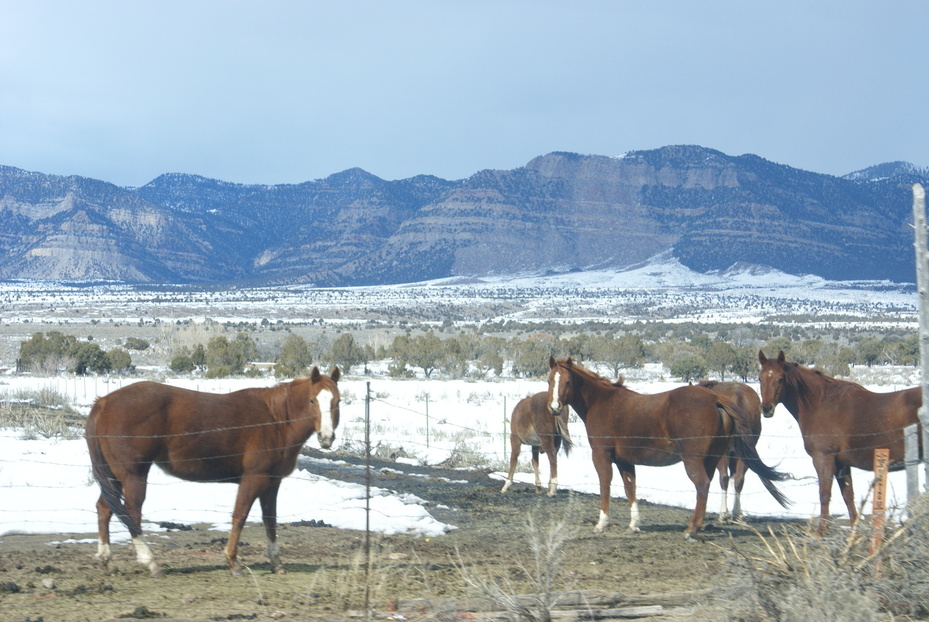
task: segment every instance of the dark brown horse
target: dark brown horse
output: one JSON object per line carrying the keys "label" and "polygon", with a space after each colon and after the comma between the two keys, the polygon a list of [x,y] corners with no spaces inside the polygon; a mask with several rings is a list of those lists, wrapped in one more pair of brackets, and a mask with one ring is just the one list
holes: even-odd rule
{"label": "dark brown horse", "polygon": [[532,457],[531,461],[535,476],[536,492],[541,494],[542,490],[539,468],[540,449],[547,455],[550,467],[550,477],[548,491],[548,496],[554,496],[557,488],[557,451],[563,447],[565,455],[569,455],[573,443],[568,432],[568,421],[569,409],[565,405],[555,418],[550,413],[547,404],[547,392],[540,392],[519,401],[512,412],[510,424],[511,431],[510,438],[511,450],[509,472],[501,490],[504,494],[511,486],[522,444],[531,445]]}
{"label": "dark brown horse", "polygon": [[857,518],[850,467],[873,471],[873,449],[885,448],[890,450],[891,470],[899,470],[904,465],[903,430],[909,425],[918,422],[917,412],[922,402],[921,389],[917,387],[895,392],[874,393],[855,383],[832,378],[819,371],[786,360],[782,350],[776,358],[769,359],[759,350],[762,408],[766,415],[773,414],[776,404],[783,404],[796,420],[800,428],[807,453],[812,457],[819,483],[821,511],[817,534],[821,535],[827,530],[833,477],[835,478],[853,524]]}
{"label": "dark brown horse", "polygon": [[87,418],[86,433],[93,473],[103,491],[97,503],[99,539],[97,558],[105,564],[110,560],[109,523],[113,513],[128,527],[139,563],[147,566],[154,577],[162,574],[141,534],[141,508],[146,495],[147,476],[153,463],[180,479],[202,482],[227,482],[239,484],[225,556],[232,574],[240,574],[237,551],[241,530],[255,500],[259,499],[267,538],[267,552],[273,572],[284,572],[276,542],[277,495],[282,479],[292,472],[305,441],[315,432],[323,449],[331,446],[339,419],[338,367],[327,377],[314,367],[309,377],[267,388],[251,388],[222,395],[199,392],[152,382],[134,383],[98,399]]}
{"label": "dark brown horse", "polygon": [[684,386],[662,393],[650,395],[639,394],[617,382],[613,383],[577,365],[569,358],[557,361],[550,357],[549,390],[549,408],[554,413],[568,403],[586,424],[593,462],[600,481],[600,518],[594,530],[601,531],[609,524],[610,489],[613,463],[619,469],[630,505],[630,531],[638,531],[639,514],[635,488],[635,466],[665,466],[682,462],[697,494],[694,512],[684,533],[688,538],[702,527],[712,475],[720,459],[733,447],[737,455],[758,475],[769,492],[784,506],[787,501],[773,484],[786,476],[763,463],[752,445],[744,439],[750,435],[750,428],[740,412],[728,405],[728,400],[702,387]]}
{"label": "dark brown horse", "polygon": [[[742,411],[751,433],[743,438],[755,448],[761,432],[761,403],[757,392],[749,386],[739,382],[703,381],[698,384],[727,399],[732,407]],[[737,457],[732,447],[721,459],[717,466],[720,487],[722,491],[722,500],[719,515],[719,521],[727,521],[730,516],[737,520],[743,518],[740,497],[748,467],[746,463]],[[730,477],[733,479],[734,499],[731,516],[728,507],[728,492]]]}

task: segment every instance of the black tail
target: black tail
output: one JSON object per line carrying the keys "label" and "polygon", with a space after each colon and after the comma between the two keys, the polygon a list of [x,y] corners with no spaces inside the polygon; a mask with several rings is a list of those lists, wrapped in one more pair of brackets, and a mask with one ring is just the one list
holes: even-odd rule
{"label": "black tail", "polygon": [[142,532],[141,525],[131,519],[123,502],[122,493],[122,487],[109,465],[103,453],[99,438],[95,433],[94,417],[99,405],[95,405],[88,418],[86,436],[92,467],[92,472],[101,489],[102,498],[118,518],[128,529],[132,537],[138,537]]}
{"label": "black tail", "polygon": [[555,417],[557,432],[562,437],[562,449],[565,456],[569,456],[571,450],[575,446],[569,434],[567,423],[567,410],[565,408],[564,417],[561,416]]}
{"label": "black tail", "polygon": [[757,474],[764,486],[772,496],[782,507],[787,508],[791,503],[784,494],[773,483],[788,480],[789,474],[777,470],[765,464],[761,459],[756,448],[745,439],[754,435],[753,434],[741,411],[727,402],[718,398],[718,406],[733,420],[735,428],[732,433],[732,448],[737,458],[743,460],[751,471]]}

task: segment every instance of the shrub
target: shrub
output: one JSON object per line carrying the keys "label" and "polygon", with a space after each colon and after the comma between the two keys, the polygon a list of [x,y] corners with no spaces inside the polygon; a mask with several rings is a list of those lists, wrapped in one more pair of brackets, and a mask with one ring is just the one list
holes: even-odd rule
{"label": "shrub", "polygon": [[132,350],[143,351],[148,349],[150,347],[150,343],[146,340],[135,337],[129,337],[125,339],[123,346],[127,349]]}
{"label": "shrub", "polygon": [[707,366],[703,357],[697,354],[685,354],[675,359],[671,364],[669,369],[672,376],[679,377],[683,382],[688,382],[705,377],[707,370]]}
{"label": "shrub", "polygon": [[186,354],[180,354],[173,357],[168,367],[174,372],[181,373],[194,371],[196,367],[191,356]]}
{"label": "shrub", "polygon": [[108,360],[110,369],[115,372],[122,373],[132,372],[135,368],[132,364],[131,355],[126,350],[119,348],[115,348],[106,352],[106,356]]}

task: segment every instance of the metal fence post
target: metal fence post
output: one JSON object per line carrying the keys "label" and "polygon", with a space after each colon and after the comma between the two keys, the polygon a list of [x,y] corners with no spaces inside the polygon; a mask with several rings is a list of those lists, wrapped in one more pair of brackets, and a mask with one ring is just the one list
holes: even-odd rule
{"label": "metal fence post", "polygon": [[[925,191],[919,183],[912,185],[913,201],[913,218],[915,233],[915,245],[919,319],[919,335],[922,399],[922,406],[918,409],[923,449],[929,448],[929,252],[927,252],[927,237],[925,203]],[[929,483],[929,462],[924,461],[927,485]]]}

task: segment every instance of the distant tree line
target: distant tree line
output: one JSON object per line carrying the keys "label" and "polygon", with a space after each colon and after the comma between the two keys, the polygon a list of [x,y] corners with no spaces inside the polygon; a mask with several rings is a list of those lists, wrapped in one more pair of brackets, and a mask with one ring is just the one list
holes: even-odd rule
{"label": "distant tree line", "polygon": [[[274,375],[283,378],[305,375],[312,365],[340,367],[346,373],[361,366],[366,373],[371,362],[388,361],[387,372],[394,377],[411,377],[420,373],[425,377],[478,378],[491,376],[540,377],[548,372],[548,356],[572,356],[587,364],[598,364],[614,377],[647,363],[662,363],[673,377],[686,382],[703,378],[752,380],[757,375],[757,352],[760,347],[772,355],[783,349],[788,359],[816,367],[835,377],[847,375],[852,364],[869,365],[884,363],[915,366],[919,357],[918,336],[905,333],[843,335],[811,334],[806,329],[794,327],[751,328],[746,326],[682,325],[641,323],[618,329],[594,325],[571,327],[552,323],[532,330],[497,327],[515,334],[506,337],[488,332],[487,326],[455,332],[448,326],[415,334],[409,329],[382,346],[362,345],[352,332],[343,332],[333,340],[309,341],[292,332],[271,352],[261,350],[249,332],[241,331],[231,338],[224,334],[201,334],[199,341],[173,344],[168,367],[175,373],[201,373],[210,378],[263,373],[251,364],[261,359],[272,362]],[[38,373],[130,373],[134,368],[128,350],[147,350],[148,342],[130,336],[120,347],[104,352],[96,343],[53,331],[47,334],[37,333],[20,345],[20,368]]]}
{"label": "distant tree line", "polygon": [[[57,331],[52,331],[47,334],[36,333],[29,339],[20,343],[18,367],[23,370],[46,375],[52,375],[62,372],[68,372],[80,375],[106,373],[131,373],[134,369],[129,351],[120,347],[105,351],[90,338],[82,342],[72,335],[66,335]],[[135,349],[141,349],[142,340],[136,340],[130,345]]]}

